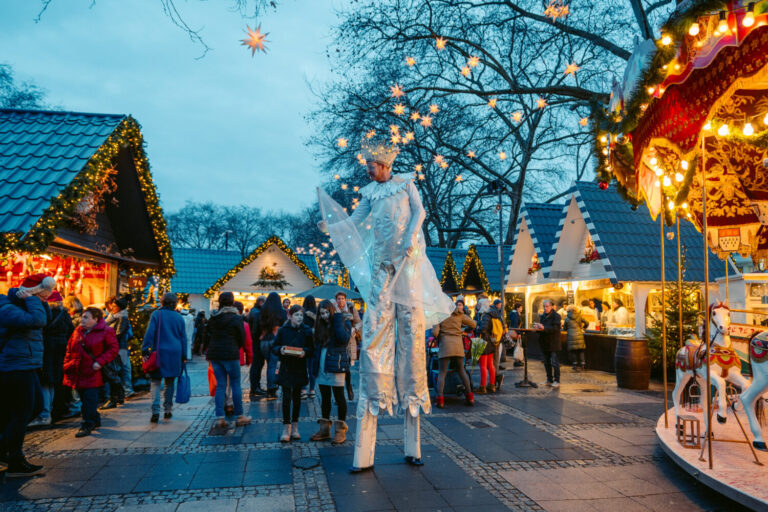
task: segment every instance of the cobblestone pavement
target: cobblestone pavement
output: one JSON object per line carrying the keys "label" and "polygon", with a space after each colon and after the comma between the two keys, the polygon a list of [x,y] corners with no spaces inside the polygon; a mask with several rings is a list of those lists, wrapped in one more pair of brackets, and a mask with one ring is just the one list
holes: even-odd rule
{"label": "cobblestone pavement", "polygon": [[[26,480],[6,479],[0,487],[0,511],[198,511],[367,511],[390,510],[492,511],[673,510],[742,510],[738,505],[701,486],[671,463],[657,446],[653,426],[663,408],[663,395],[658,386],[646,393],[617,390],[614,376],[596,372],[574,373],[564,368],[562,388],[516,389],[512,382],[522,379],[520,369],[505,370],[506,383],[499,394],[476,396],[476,407],[465,407],[461,398],[446,396],[446,409],[436,409],[421,422],[424,466],[416,469],[403,463],[401,418],[382,417],[379,422],[375,470],[358,476],[348,474],[356,427],[352,414],[348,441],[342,446],[309,442],[319,410],[319,401],[303,401],[300,422],[301,441],[285,445],[277,442],[281,425],[279,401],[244,401],[255,422],[251,426],[232,428],[223,436],[208,435],[213,419],[212,399],[207,395],[207,365],[200,359],[190,364],[194,398],[187,404],[175,407],[172,420],[149,424],[149,400],[146,394],[103,414],[103,426],[90,437],[75,439],[76,420],[27,434],[27,456],[46,465],[46,475]],[[534,381],[543,382],[540,362],[532,362],[530,372]]]}

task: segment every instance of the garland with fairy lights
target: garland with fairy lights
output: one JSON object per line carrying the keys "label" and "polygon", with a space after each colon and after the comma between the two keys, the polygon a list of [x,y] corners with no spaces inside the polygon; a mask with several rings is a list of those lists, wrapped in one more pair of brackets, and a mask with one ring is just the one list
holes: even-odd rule
{"label": "garland with fairy lights", "polygon": [[130,116],[126,116],[68,186],[52,199],[49,207],[27,233],[9,232],[0,234],[0,254],[14,251],[35,254],[43,253],[53,241],[57,230],[72,217],[78,204],[91,192],[98,189],[108,177],[121,148],[130,147],[141,188],[161,261],[159,268],[141,269],[131,269],[136,274],[156,274],[166,278],[175,274],[175,270],[170,241],[167,234],[166,224],[152,178],[139,123]]}
{"label": "garland with fairy lights", "polygon": [[442,272],[440,281],[441,287],[444,287],[447,280],[449,276],[452,277],[457,287],[460,287],[461,279],[456,268],[455,262],[452,255],[450,249],[447,253]]}
{"label": "garland with fairy lights", "polygon": [[220,278],[204,293],[204,297],[208,298],[212,298],[217,291],[245,267],[257,258],[268,248],[272,245],[276,245],[294,264],[298,266],[307,277],[317,286],[322,285],[322,280],[311,271],[303,261],[298,258],[294,251],[287,246],[278,236],[272,236],[258,247],[250,254],[234,267],[228,271]]}
{"label": "garland with fairy lights", "polygon": [[464,288],[465,282],[470,268],[469,263],[474,264],[479,276],[483,290],[487,293],[491,294],[491,287],[476,249],[475,245],[470,245],[465,260],[461,277],[461,288]]}

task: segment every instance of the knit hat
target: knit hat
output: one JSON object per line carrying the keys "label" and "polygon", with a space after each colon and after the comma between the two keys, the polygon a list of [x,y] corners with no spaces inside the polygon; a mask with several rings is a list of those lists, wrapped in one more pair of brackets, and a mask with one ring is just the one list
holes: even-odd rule
{"label": "knit hat", "polygon": [[41,289],[53,290],[56,286],[56,282],[54,278],[41,273],[28,276],[21,283],[20,287],[25,288],[34,288],[38,287]]}
{"label": "knit hat", "polygon": [[47,302],[53,303],[56,302],[63,302],[63,298],[57,290],[54,290],[51,294],[47,299]]}
{"label": "knit hat", "polygon": [[502,301],[500,299],[496,299],[493,301],[493,305],[494,307],[500,304],[501,304]]}

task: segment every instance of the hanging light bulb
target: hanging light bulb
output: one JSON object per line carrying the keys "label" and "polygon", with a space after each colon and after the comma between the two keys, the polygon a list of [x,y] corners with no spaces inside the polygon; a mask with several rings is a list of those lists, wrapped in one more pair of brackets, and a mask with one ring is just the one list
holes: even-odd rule
{"label": "hanging light bulb", "polygon": [[671,186],[671,179],[668,177],[670,176],[664,176],[663,179],[663,184],[666,188],[667,187]]}
{"label": "hanging light bulb", "polygon": [[670,44],[671,44],[672,40],[670,36],[668,35],[664,35],[661,40],[662,45],[667,46]]}
{"label": "hanging light bulb", "polygon": [[684,176],[682,173],[678,172],[675,175],[675,179],[678,183],[683,181],[684,180]]}
{"label": "hanging light bulb", "polygon": [[727,33],[729,30],[729,26],[727,20],[727,15],[725,11],[720,11],[719,18],[719,22],[716,30],[722,33]]}
{"label": "hanging light bulb", "polygon": [[755,20],[754,15],[754,8],[755,2],[749,2],[747,7],[747,11],[742,21],[742,25],[745,27],[750,27],[754,24]]}
{"label": "hanging light bulb", "polygon": [[604,135],[603,134],[600,138],[600,140],[604,145],[607,141],[607,137]]}
{"label": "hanging light bulb", "polygon": [[670,200],[668,204],[668,207],[670,211],[673,211],[675,208],[675,204],[673,200]]}
{"label": "hanging light bulb", "polygon": [[653,169],[655,174],[659,177],[661,177],[663,173],[662,169],[658,167],[656,167]]}
{"label": "hanging light bulb", "polygon": [[728,123],[721,125],[717,132],[719,136],[724,137],[728,135],[729,133],[729,128],[727,124]]}
{"label": "hanging light bulb", "polygon": [[650,85],[647,89],[647,91],[649,95],[653,95],[655,90],[655,87],[651,86]]}
{"label": "hanging light bulb", "polygon": [[744,126],[742,131],[744,136],[752,136],[754,133],[754,129],[751,123],[746,123]]}
{"label": "hanging light bulb", "polygon": [[763,120],[763,123],[767,125],[768,125],[768,115],[767,113]]}
{"label": "hanging light bulb", "polygon": [[708,131],[710,131],[712,127],[711,126],[711,122],[708,121],[703,127],[703,130]]}
{"label": "hanging light bulb", "polygon": [[649,160],[649,163],[653,166],[657,165],[657,158],[653,157]]}
{"label": "hanging light bulb", "polygon": [[684,160],[682,160],[680,165],[683,170],[687,170],[689,169],[689,165],[688,161]]}
{"label": "hanging light bulb", "polygon": [[660,187],[661,184],[659,180],[656,180],[654,184],[656,188],[657,187]]}
{"label": "hanging light bulb", "polygon": [[681,203],[683,204],[681,205],[683,209],[687,209],[688,207],[688,206],[687,202],[683,202],[685,203]]}
{"label": "hanging light bulb", "polygon": [[700,28],[698,23],[694,22],[690,27],[688,32],[690,36],[695,36],[699,34]]}

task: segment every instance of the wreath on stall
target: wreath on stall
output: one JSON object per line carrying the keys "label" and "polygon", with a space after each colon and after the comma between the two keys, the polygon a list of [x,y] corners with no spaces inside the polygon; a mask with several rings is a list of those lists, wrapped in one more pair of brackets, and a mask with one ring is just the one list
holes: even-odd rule
{"label": "wreath on stall", "polygon": [[533,255],[531,268],[530,266],[527,271],[528,275],[532,275],[538,271],[541,270],[541,266],[537,255]]}
{"label": "wreath on stall", "polygon": [[263,288],[272,288],[282,290],[287,286],[291,286],[289,282],[285,280],[285,276],[281,270],[268,267],[265,266],[261,269],[259,278],[252,286]]}

